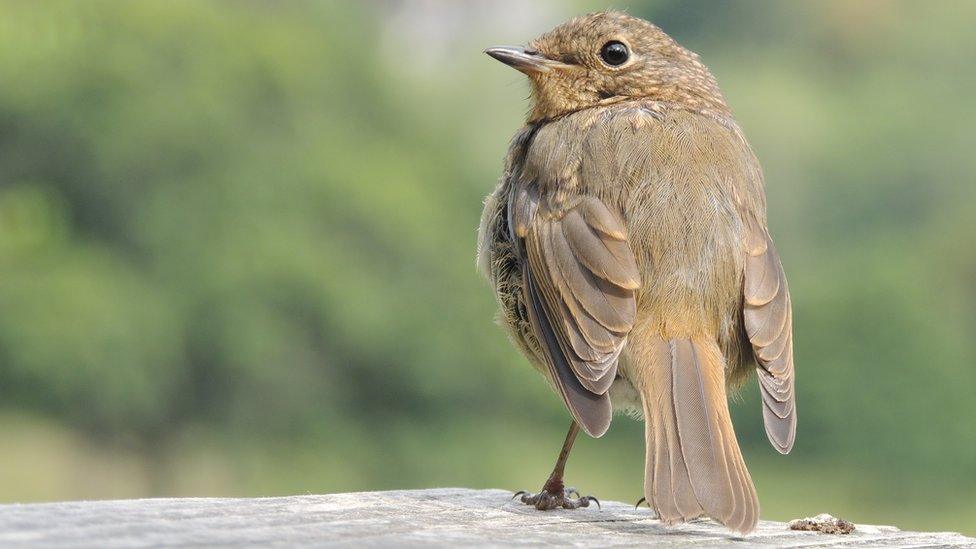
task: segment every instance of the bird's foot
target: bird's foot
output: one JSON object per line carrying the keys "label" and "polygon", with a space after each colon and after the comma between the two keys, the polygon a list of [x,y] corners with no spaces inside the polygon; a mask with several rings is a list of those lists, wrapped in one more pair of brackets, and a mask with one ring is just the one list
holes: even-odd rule
{"label": "bird's foot", "polygon": [[543,490],[536,494],[532,494],[526,491],[519,491],[514,494],[513,499],[520,496],[520,501],[528,505],[534,506],[537,510],[550,510],[559,508],[570,509],[576,509],[582,507],[588,507],[592,501],[600,508],[600,503],[598,499],[589,495],[583,496],[574,488],[561,488],[557,486],[551,486],[547,483]]}

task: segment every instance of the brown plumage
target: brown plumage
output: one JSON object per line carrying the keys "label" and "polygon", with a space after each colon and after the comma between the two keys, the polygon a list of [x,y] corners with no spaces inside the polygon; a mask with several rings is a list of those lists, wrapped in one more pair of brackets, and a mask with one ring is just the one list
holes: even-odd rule
{"label": "brown plumage", "polygon": [[[501,183],[487,199],[479,233],[479,266],[496,290],[502,324],[531,363],[549,379],[578,425],[595,438],[607,431],[614,408],[643,415],[646,425],[645,499],[668,524],[706,515],[740,532],[752,531],[760,517],[756,492],[738,446],[728,411],[726,387],[740,382],[754,365],[758,371],[767,437],[782,454],[792,447],[796,425],[790,299],[784,273],[766,226],[764,187],[760,167],[709,71],[698,58],[648,22],[616,12],[601,12],[573,19],[522,48],[491,48],[485,52],[526,73],[532,84],[532,108],[526,125],[513,138]],[[543,493],[562,489],[563,455]]]}

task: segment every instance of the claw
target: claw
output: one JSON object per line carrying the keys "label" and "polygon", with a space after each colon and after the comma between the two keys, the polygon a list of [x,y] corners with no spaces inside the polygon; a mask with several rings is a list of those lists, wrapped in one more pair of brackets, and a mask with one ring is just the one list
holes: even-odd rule
{"label": "claw", "polygon": [[[512,500],[521,497],[521,502],[533,506],[539,510],[549,510],[558,508],[569,509],[576,509],[582,507],[588,507],[591,502],[596,504],[601,511],[602,509],[601,503],[596,497],[588,495],[583,497],[575,488],[568,488],[557,492],[551,493],[544,489],[538,493],[534,494],[521,490],[513,494]],[[575,498],[570,496],[575,493]]]}
{"label": "claw", "polygon": [[641,503],[647,503],[647,501],[645,497],[641,497],[635,505],[635,510],[639,507]]}
{"label": "claw", "polygon": [[585,496],[581,498],[582,500],[591,501],[595,502],[600,510],[602,510],[602,507],[599,500],[596,498],[592,496]]}

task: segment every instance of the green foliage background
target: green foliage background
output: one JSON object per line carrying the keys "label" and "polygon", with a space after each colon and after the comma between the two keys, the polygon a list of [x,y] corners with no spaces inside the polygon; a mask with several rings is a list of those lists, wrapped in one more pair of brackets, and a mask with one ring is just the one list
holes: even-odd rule
{"label": "green foliage background", "polygon": [[[448,48],[426,64],[393,13],[413,10],[395,2],[0,2],[0,501],[175,495],[258,495],[452,485],[535,489],[549,472],[568,419],[560,404],[491,323],[494,302],[474,268],[475,233],[482,200],[498,177],[508,138],[521,123],[527,84],[479,52],[489,43],[520,42],[597,3],[548,4],[533,32],[518,35],[494,18],[443,19]],[[912,528],[945,528],[976,534],[976,190],[975,179],[976,4],[965,2],[727,2],[663,1],[619,5],[654,21],[704,58],[716,74],[767,171],[770,220],[794,293],[800,431],[794,454],[780,458],[764,442],[756,390],[748,384],[733,409],[766,518],[786,519],[821,512]],[[581,441],[569,467],[570,482],[605,498],[637,500],[642,486],[642,426],[621,416],[605,439]]]}

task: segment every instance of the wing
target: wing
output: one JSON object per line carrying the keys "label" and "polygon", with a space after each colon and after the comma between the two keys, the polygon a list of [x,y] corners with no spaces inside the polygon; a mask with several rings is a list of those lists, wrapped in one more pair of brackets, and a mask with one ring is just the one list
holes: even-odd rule
{"label": "wing", "polygon": [[764,423],[768,439],[780,453],[788,453],[793,446],[796,429],[796,412],[795,408],[791,302],[785,274],[775,247],[766,229],[755,219],[751,217],[746,239],[747,253],[744,276],[744,319],[746,331],[754,352],[762,397]]}
{"label": "wing", "polygon": [[523,291],[530,324],[538,341],[552,380],[574,418],[590,436],[599,437],[609,428],[612,410],[607,392],[616,375],[617,362],[636,317],[636,290],[641,284],[635,257],[629,245],[625,225],[602,201],[593,197],[581,197],[571,206],[558,211],[549,210],[530,189],[521,189],[510,203],[510,226],[513,239],[520,244],[523,269]]}

